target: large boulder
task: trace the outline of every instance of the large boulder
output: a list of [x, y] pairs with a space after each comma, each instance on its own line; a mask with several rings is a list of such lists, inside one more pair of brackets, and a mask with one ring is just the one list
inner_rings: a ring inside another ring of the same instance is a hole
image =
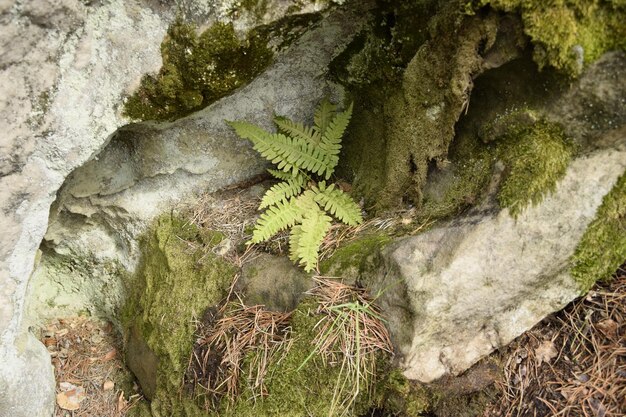
[[552, 312], [560, 309], [582, 293], [581, 283], [572, 277], [570, 259], [586, 229], [593, 219], [603, 199], [626, 168], [626, 148], [621, 145], [618, 149], [602, 150], [574, 160], [554, 193], [537, 206], [527, 208], [515, 219], [508, 210], [498, 210], [491, 207], [482, 207], [469, 214], [417, 236], [404, 239], [389, 245], [382, 252], [383, 264], [378, 277], [373, 280], [379, 288], [390, 288], [380, 299], [389, 318], [389, 323], [407, 377], [428, 383], [446, 374], [458, 374], [495, 349], [504, 346]]
[[329, 64], [368, 19], [368, 14], [359, 9], [348, 11], [340, 9], [332, 12], [296, 41], [264, 72], [243, 88], [190, 116], [169, 123], [157, 124], [150, 122], [134, 124], [118, 130], [107, 145], [96, 157], [74, 171], [65, 182], [52, 209], [49, 228], [44, 238], [42, 262], [34, 275], [29, 315], [35, 319], [70, 311], [88, 310], [93, 313], [114, 317], [123, 297], [122, 271], [134, 271], [139, 257], [137, 239], [154, 217], [194, 199], [201, 193], [248, 185], [265, 172], [267, 164], [252, 148], [250, 143], [236, 136], [225, 120], [247, 120], [270, 129], [273, 113], [285, 115], [295, 120], [308, 120], [320, 100], [327, 94], [339, 101], [343, 91], [324, 77]]
[[3, 134], [0, 146], [0, 226], [3, 232], [0, 244], [0, 370], [0, 416], [47, 416], [51, 414], [54, 401], [54, 382], [46, 349], [25, 333], [22, 324], [25, 293], [38, 248], [47, 228], [50, 206], [66, 176], [98, 152], [117, 128], [126, 123], [118, 110], [122, 97], [138, 81], [142, 73], [158, 69], [160, 64], [159, 43], [174, 12], [168, 7], [160, 13], [141, 2], [116, 1], [89, 5], [80, 1], [58, 1], [3, 2], [0, 6], [0, 88], [3, 92], [0, 121]]

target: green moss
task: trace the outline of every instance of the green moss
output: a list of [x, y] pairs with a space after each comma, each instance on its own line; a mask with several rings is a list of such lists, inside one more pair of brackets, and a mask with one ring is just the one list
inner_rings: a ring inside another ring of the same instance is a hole
[[556, 125], [543, 122], [539, 122], [529, 128], [514, 129], [498, 145], [498, 155], [505, 165], [505, 174], [498, 193], [498, 200], [501, 206], [509, 208], [511, 214], [515, 216], [521, 212], [527, 205], [539, 203], [546, 194], [554, 190], [558, 181], [564, 176], [568, 165], [571, 160], [573, 151], [571, 145], [567, 143], [560, 127]]
[[320, 263], [320, 271], [326, 275], [339, 276], [344, 278], [355, 277], [373, 268], [372, 264], [375, 263], [376, 256], [382, 248], [392, 240], [390, 236], [384, 233], [364, 235], [363, 236], [338, 248], [330, 258], [325, 260]]
[[[330, 415], [340, 415], [332, 409], [333, 397], [340, 373], [339, 365], [325, 364], [318, 356], [309, 357], [314, 348], [314, 343], [317, 339], [319, 330], [316, 326], [321, 317], [316, 312], [318, 306], [313, 299], [304, 299], [293, 313], [290, 324], [292, 332], [293, 342], [286, 356], [280, 361], [269, 366], [266, 382], [267, 395], [250, 402], [251, 392], [244, 384], [242, 393], [234, 404], [224, 404], [226, 416], [293, 417], [309, 416], [314, 417], [326, 417]], [[410, 389], [408, 382], [397, 369], [391, 367], [387, 358], [381, 356], [377, 362], [378, 378], [371, 391], [360, 393], [353, 407], [345, 416], [365, 415], [369, 410], [381, 408], [406, 411], [406, 416], [420, 416], [407, 412], [411, 410], [422, 410], [426, 408], [427, 400], [425, 396], [413, 397], [418, 391]], [[246, 375], [245, 368], [241, 375]]]
[[128, 302], [123, 311], [124, 328], [137, 334], [157, 359], [156, 385], [151, 404], [151, 410], [154, 416], [189, 416], [202, 415], [200, 408], [180, 390], [194, 340], [195, 325], [194, 320], [202, 315], [207, 307], [214, 305], [223, 298], [235, 273], [234, 268], [207, 250], [206, 246], [222, 238], [217, 234], [204, 234], [183, 219], [166, 215], [159, 218], [141, 241], [143, 258], [135, 278]]
[[[304, 300], [294, 312], [290, 323], [294, 342], [286, 355], [280, 363], [272, 363], [269, 367], [266, 378], [267, 396], [256, 401], [249, 401], [251, 393], [245, 385], [239, 400], [229, 406], [225, 416], [253, 416], [266, 417], [273, 416], [298, 417], [305, 415], [322, 417], [330, 415], [330, 406], [332, 402], [334, 386], [338, 375], [338, 369], [324, 366], [318, 358], [314, 357], [306, 363], [306, 361], [314, 346], [313, 343], [316, 337], [315, 325], [319, 319], [315, 313], [317, 306], [312, 300]], [[300, 369], [301, 364], [306, 364]]]
[[399, 369], [395, 368], [388, 372], [385, 376], [379, 383], [378, 389], [376, 390], [375, 409], [383, 415], [414, 417], [418, 417], [426, 414], [431, 408], [431, 394], [422, 385], [407, 380]]
[[609, 279], [618, 268], [626, 259], [626, 173], [623, 173], [611, 190], [604, 198], [602, 204], [599, 208], [593, 221], [588, 227], [578, 245], [572, 258], [572, 275], [579, 284], [582, 293], [586, 293], [597, 280], [604, 279]]
[[623, 2], [600, 0], [564, 0], [554, 1], [532, 0], [478, 0], [477, 6], [490, 5], [499, 10], [519, 12], [524, 25], [524, 32], [530, 37], [535, 46], [533, 59], [542, 67], [549, 65], [571, 75], [579, 75], [584, 64], [592, 62], [609, 50], [626, 48], [626, 25], [622, 22], [626, 21], [626, 8]]
[[196, 27], [179, 19], [170, 26], [161, 46], [163, 65], [158, 74], [145, 76], [142, 80], [139, 88], [125, 103], [125, 115], [133, 119], [144, 120], [170, 120], [183, 116], [206, 106], [248, 82], [261, 72], [272, 61], [273, 53], [267, 46], [268, 38], [252, 31], [243, 41], [238, 38], [232, 24], [216, 23], [201, 34], [196, 34]]
[[[367, 74], [370, 68], [376, 81], [367, 87], [352, 88], [356, 103], [364, 104], [355, 108], [353, 119], [345, 143], [346, 175], [352, 175], [356, 192], [365, 198], [366, 207], [378, 211], [394, 208], [403, 202], [419, 206], [423, 203], [423, 188], [427, 180], [429, 165], [432, 161], [444, 161], [455, 134], [456, 122], [467, 104], [467, 92], [471, 87], [471, 77], [479, 71], [482, 59], [478, 51], [488, 49], [493, 45], [498, 27], [498, 18], [494, 13], [479, 17], [462, 15], [458, 2], [421, 2], [422, 8], [416, 8], [414, 20], [421, 23], [401, 31], [395, 27], [389, 31], [407, 39], [411, 47], [401, 52], [402, 58], [397, 61], [406, 64], [400, 78], [377, 76], [376, 59], [372, 59], [360, 73]], [[427, 34], [416, 28], [428, 28]]]

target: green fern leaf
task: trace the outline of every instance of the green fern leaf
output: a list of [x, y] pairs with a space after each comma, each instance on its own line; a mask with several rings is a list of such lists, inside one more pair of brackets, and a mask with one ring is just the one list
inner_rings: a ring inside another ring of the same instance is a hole
[[284, 171], [294, 171], [294, 167], [320, 175], [327, 170], [329, 165], [332, 161], [331, 156], [326, 153], [322, 148], [309, 143], [302, 139], [298, 138], [291, 138], [281, 134], [276, 134], [271, 138], [275, 140], [272, 146], [272, 151], [275, 156], [271, 159], [272, 163], [278, 164], [278, 168]]
[[306, 178], [302, 175], [295, 176], [285, 182], [282, 182], [274, 185], [265, 193], [260, 204], [259, 209], [262, 209], [278, 203], [279, 202], [285, 202], [290, 198], [299, 194], [302, 190], [306, 182]]
[[351, 117], [353, 105], [351, 103], [348, 108], [344, 111], [336, 114], [334, 118], [329, 123], [323, 135], [319, 146], [328, 156], [327, 164], [324, 178], [329, 179], [338, 163], [339, 157], [339, 153], [341, 149], [341, 140], [346, 128], [349, 123]]
[[256, 223], [250, 243], [259, 243], [267, 240], [278, 232], [285, 229], [293, 226], [302, 221], [302, 212], [297, 206], [295, 198], [291, 198], [286, 202], [279, 202], [275, 205], [270, 207], [262, 214]]
[[301, 123], [296, 123], [285, 117], [277, 116], [273, 119], [280, 131], [291, 137], [300, 139], [316, 146], [320, 143], [321, 135], [313, 127], [305, 126]]
[[299, 244], [302, 234], [302, 229], [300, 225], [295, 225], [291, 230], [290, 234], [289, 243], [289, 259], [296, 264], [299, 260]]
[[296, 242], [297, 246], [295, 256], [300, 259], [300, 264], [304, 266], [305, 271], [309, 272], [316, 268], [318, 259], [318, 254], [319, 248], [324, 238], [328, 232], [331, 226], [332, 219], [319, 209], [307, 212], [300, 226], [300, 230], [297, 234]]
[[236, 133], [242, 138], [250, 140], [253, 144], [254, 149], [258, 151], [263, 157], [275, 163], [278, 163], [278, 168], [287, 172], [293, 171], [295, 176], [297, 171], [296, 167], [284, 160], [280, 159], [280, 152], [282, 148], [280, 144], [285, 142], [288, 138], [281, 134], [274, 134], [267, 132], [261, 128], [250, 123], [241, 121], [227, 121], [228, 124], [235, 129]]
[[318, 183], [320, 187], [315, 194], [315, 201], [326, 211], [334, 216], [339, 220], [348, 225], [355, 225], [360, 224], [363, 220], [359, 206], [353, 201], [351, 197], [338, 188], [333, 184], [328, 187], [325, 186], [325, 182]]
[[288, 180], [294, 179], [294, 175], [290, 172], [279, 171], [279, 170], [268, 169], [267, 171], [274, 177], [277, 179], [285, 181], [290, 181]]
[[337, 105], [332, 104], [326, 96], [322, 101], [319, 106], [316, 110], [314, 115], [314, 119], [315, 127], [317, 131], [320, 135], [324, 135], [327, 128], [335, 113]]

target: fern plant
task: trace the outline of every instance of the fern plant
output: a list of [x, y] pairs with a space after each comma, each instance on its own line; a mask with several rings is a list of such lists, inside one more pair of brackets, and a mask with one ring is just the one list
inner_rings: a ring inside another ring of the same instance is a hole
[[357, 225], [363, 221], [359, 206], [346, 194], [334, 184], [327, 184], [338, 163], [342, 137], [351, 117], [352, 104], [343, 112], [338, 112], [335, 106], [325, 98], [314, 112], [314, 126], [307, 126], [279, 116], [274, 119], [278, 132], [270, 133], [255, 125], [241, 121], [232, 121], [228, 123], [240, 137], [250, 140], [261, 155], [276, 165], [276, 169], [268, 169], [269, 173], [281, 182], [274, 185], [267, 191], [261, 201], [259, 209], [264, 211], [256, 223], [250, 244], [266, 241], [280, 231], [291, 227], [289, 243], [290, 260], [300, 264], [308, 272], [316, 268], [319, 254], [319, 247], [335, 219], [348, 225]]

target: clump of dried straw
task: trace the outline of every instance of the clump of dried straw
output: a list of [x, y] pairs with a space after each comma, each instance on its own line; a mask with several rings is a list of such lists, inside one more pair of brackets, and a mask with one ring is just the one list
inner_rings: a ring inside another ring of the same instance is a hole
[[289, 319], [291, 314], [264, 310], [263, 306], [245, 306], [240, 301], [226, 303], [217, 314], [213, 313], [200, 328], [200, 335], [196, 343], [190, 365], [191, 375], [188, 379], [203, 387], [208, 395], [207, 408], [216, 406], [222, 397], [226, 396], [232, 401], [239, 395], [241, 374], [244, 360], [251, 359], [245, 379], [248, 383], [250, 390], [256, 397], [266, 395], [264, 380], [270, 362], [278, 361], [288, 350], [290, 345], [289, 334]]
[[335, 387], [331, 409], [334, 415], [345, 415], [354, 403], [360, 393], [370, 392], [375, 378], [378, 354], [392, 354], [393, 350], [388, 331], [378, 308], [368, 293], [364, 288], [348, 285], [329, 278], [315, 277], [317, 284], [309, 293], [319, 304], [317, 312], [322, 316], [316, 326], [319, 336], [315, 341], [315, 345], [310, 355], [300, 367], [301, 368], [315, 355], [319, 355], [327, 365], [339, 366], [339, 374]]

